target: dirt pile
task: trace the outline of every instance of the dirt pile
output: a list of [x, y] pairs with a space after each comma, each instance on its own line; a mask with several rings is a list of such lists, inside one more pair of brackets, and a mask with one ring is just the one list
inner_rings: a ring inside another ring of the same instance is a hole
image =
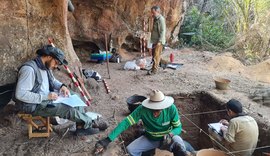
[[231, 56], [227, 55], [220, 55], [222, 56], [217, 56], [213, 57], [211, 61], [209, 61], [207, 65], [210, 72], [229, 72], [242, 75], [243, 76], [247, 77], [253, 80], [258, 81], [270, 83], [270, 59], [267, 60], [256, 65], [248, 66], [244, 66], [240, 61], [236, 59]]
[[217, 72], [230, 72], [242, 74], [245, 73], [245, 66], [238, 60], [237, 60], [230, 56], [215, 56], [217, 57], [213, 57], [211, 61], [210, 60], [208, 64], [208, 68], [210, 71]]
[[250, 66], [248, 66], [246, 70], [249, 76], [253, 79], [257, 81], [267, 82], [270, 83], [270, 59], [267, 60], [262, 62], [256, 65]]

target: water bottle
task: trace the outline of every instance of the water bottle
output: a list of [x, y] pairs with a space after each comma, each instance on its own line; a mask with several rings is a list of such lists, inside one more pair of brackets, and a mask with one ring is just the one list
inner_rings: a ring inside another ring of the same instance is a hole
[[170, 62], [173, 63], [174, 61], [174, 54], [172, 52], [170, 55]]

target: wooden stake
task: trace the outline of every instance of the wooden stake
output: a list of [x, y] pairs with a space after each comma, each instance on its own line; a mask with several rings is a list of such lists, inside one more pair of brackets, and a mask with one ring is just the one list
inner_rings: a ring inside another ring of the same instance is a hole
[[107, 42], [108, 44], [107, 39], [107, 34], [105, 34], [105, 46], [106, 54], [106, 58], [107, 70], [109, 78], [110, 80], [110, 73], [109, 68], [109, 64], [108, 51], [108, 47]]

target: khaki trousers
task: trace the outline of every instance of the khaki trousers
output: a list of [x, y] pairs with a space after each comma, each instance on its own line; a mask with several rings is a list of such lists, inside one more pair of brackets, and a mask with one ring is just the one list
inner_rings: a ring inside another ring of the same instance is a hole
[[166, 64], [169, 62], [161, 58], [161, 54], [163, 49], [163, 45], [161, 44], [153, 44], [152, 52], [153, 54], [153, 59], [152, 72], [155, 72], [153, 73], [157, 72], [160, 62], [162, 64]]

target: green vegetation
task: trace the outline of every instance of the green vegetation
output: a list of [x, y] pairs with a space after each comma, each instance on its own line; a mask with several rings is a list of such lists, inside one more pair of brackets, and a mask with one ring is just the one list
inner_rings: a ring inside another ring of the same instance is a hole
[[[208, 50], [215, 51], [234, 50], [239, 57], [243, 57], [251, 59], [261, 59], [270, 55], [270, 17], [270, 0], [205, 0], [207, 9], [201, 8], [199, 9], [195, 6], [191, 7], [187, 13], [180, 31], [179, 36], [180, 41], [185, 44], [191, 45]], [[211, 5], [207, 4], [211, 2]]]
[[227, 29], [227, 25], [224, 24], [224, 17], [220, 16], [220, 17], [207, 13], [200, 13], [200, 12], [197, 7], [192, 7], [187, 14], [182, 27], [179, 36], [183, 43], [186, 43], [190, 45], [196, 45], [204, 48], [208, 50], [212, 50], [216, 51], [221, 50], [230, 46], [235, 36], [231, 31]]

